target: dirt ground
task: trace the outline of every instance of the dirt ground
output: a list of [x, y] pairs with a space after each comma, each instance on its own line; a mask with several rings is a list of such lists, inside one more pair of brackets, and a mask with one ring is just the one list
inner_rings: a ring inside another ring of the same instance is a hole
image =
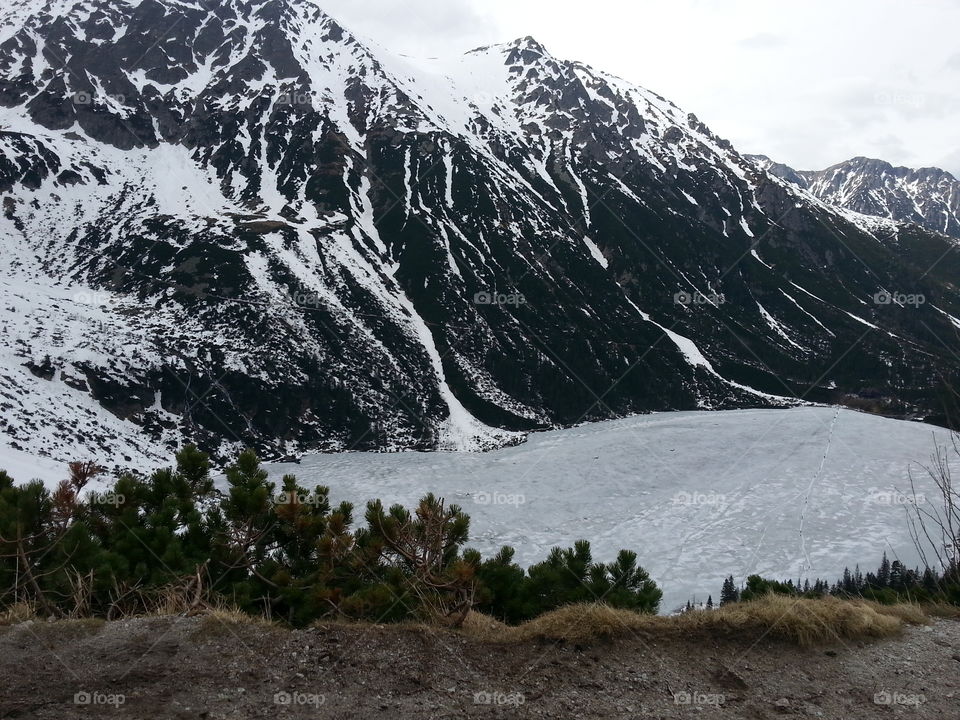
[[803, 649], [762, 638], [728, 640], [644, 638], [632, 635], [584, 644], [537, 642], [509, 645], [486, 644], [449, 631], [405, 627], [335, 625], [296, 631], [250, 623], [236, 624], [214, 617], [133, 619], [115, 622], [31, 622], [0, 628], [0, 718], [76, 718], [460, 718], [750, 718], [810, 717], [832, 720], [886, 717], [960, 719], [960, 621], [938, 620], [931, 625], [909, 627], [897, 638]]

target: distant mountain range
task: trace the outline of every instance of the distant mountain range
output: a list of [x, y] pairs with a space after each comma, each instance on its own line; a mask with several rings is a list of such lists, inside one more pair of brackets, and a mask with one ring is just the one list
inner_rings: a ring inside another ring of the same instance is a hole
[[31, 0], [0, 10], [0, 400], [0, 437], [15, 450], [64, 458], [82, 455], [136, 464], [154, 463], [187, 437], [220, 454], [248, 444], [272, 458], [318, 449], [483, 448], [517, 441], [524, 431], [653, 410], [790, 405], [801, 401], [848, 402], [906, 417], [927, 417], [939, 411], [938, 384], [960, 370], [953, 347], [960, 316], [955, 180], [883, 167], [791, 174], [743, 155], [698, 120], [655, 93], [577, 62], [559, 60], [530, 37], [444, 60], [414, 61], [359, 39], [309, 0]]
[[820, 171], [798, 171], [761, 155], [748, 156], [766, 170], [807, 190], [825, 202], [860, 213], [906, 223], [915, 223], [929, 230], [960, 239], [960, 181], [947, 171], [937, 168], [914, 169], [894, 166], [881, 160], [858, 157]]

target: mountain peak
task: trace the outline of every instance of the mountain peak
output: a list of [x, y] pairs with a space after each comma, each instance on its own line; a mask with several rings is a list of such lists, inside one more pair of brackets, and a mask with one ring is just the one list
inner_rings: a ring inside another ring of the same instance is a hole
[[894, 170], [894, 166], [885, 160], [863, 156], [856, 156], [845, 161], [833, 165], [827, 168], [826, 171], [843, 168], [856, 168], [874, 172], [880, 171], [881, 172]]
[[490, 45], [481, 46], [470, 51], [466, 54], [478, 54], [490, 51], [498, 51], [508, 55], [514, 63], [518, 57], [529, 63], [539, 58], [552, 58], [548, 50], [538, 41], [533, 37], [528, 35], [509, 42], [497, 43]]
[[956, 182], [956, 177], [945, 169], [935, 166], [911, 167], [893, 164], [885, 160], [863, 156], [857, 156], [845, 161], [836, 164], [826, 169], [831, 170], [843, 168], [856, 168], [876, 172], [891, 172], [900, 175], [910, 175], [921, 176], [925, 178], [943, 178], [949, 181]]
[[517, 48], [523, 50], [528, 50], [540, 53], [546, 55], [550, 55], [543, 45], [533, 37], [528, 35], [520, 38], [518, 38], [508, 44], [509, 47]]

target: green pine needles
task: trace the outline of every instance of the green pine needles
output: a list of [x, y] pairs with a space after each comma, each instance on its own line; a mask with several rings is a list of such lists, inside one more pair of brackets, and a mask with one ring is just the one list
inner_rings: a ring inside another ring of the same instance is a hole
[[0, 610], [24, 604], [48, 615], [113, 617], [156, 612], [190, 613], [221, 605], [299, 626], [329, 617], [385, 622], [415, 619], [461, 624], [471, 610], [480, 610], [508, 623], [519, 623], [566, 604], [598, 601], [619, 608], [654, 614], [660, 605], [661, 591], [637, 563], [637, 554], [623, 549], [613, 563], [594, 562], [588, 541], [580, 540], [571, 549], [554, 548], [546, 560], [525, 570], [514, 562], [514, 549], [507, 547], [488, 559], [467, 548], [470, 520], [461, 508], [429, 494], [412, 511], [398, 505], [386, 509], [378, 499], [367, 504], [363, 526], [356, 526], [352, 504], [330, 505], [328, 487], [303, 488], [292, 474], [274, 484], [253, 451], [245, 451], [226, 469], [227, 491], [215, 489], [208, 457], [191, 445], [177, 453], [175, 467], [156, 471], [147, 480], [122, 474], [109, 492], [94, 494], [84, 488], [104, 470], [90, 463], [71, 463], [70, 477], [51, 492], [37, 480], [20, 486], [0, 470]]

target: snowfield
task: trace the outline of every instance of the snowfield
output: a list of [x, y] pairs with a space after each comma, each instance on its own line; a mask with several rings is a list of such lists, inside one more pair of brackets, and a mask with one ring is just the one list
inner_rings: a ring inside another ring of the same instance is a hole
[[846, 565], [874, 570], [883, 552], [912, 565], [918, 560], [906, 524], [905, 504], [910, 488], [908, 471], [918, 480], [917, 491], [932, 500], [934, 487], [924, 479], [921, 465], [928, 464], [936, 440], [947, 441], [948, 432], [939, 428], [827, 407], [804, 407], [789, 409], [659, 413], [531, 435], [526, 444], [485, 453], [353, 453], [306, 456], [300, 465], [276, 464], [269, 468], [276, 481], [285, 473], [296, 473], [302, 485], [329, 484], [333, 501], [354, 501], [360, 517], [365, 501], [374, 497], [411, 506], [429, 490], [461, 505], [471, 517], [471, 545], [488, 554], [507, 543], [517, 549], [517, 560], [524, 566], [543, 559], [552, 545], [568, 545], [580, 538], [591, 539], [596, 559], [612, 560], [620, 547], [632, 548], [664, 592], [662, 610], [669, 611], [691, 599], [704, 600], [710, 592], [717, 601], [723, 577], [732, 574], [740, 581], [753, 572], [778, 578], [821, 577], [834, 581]]

